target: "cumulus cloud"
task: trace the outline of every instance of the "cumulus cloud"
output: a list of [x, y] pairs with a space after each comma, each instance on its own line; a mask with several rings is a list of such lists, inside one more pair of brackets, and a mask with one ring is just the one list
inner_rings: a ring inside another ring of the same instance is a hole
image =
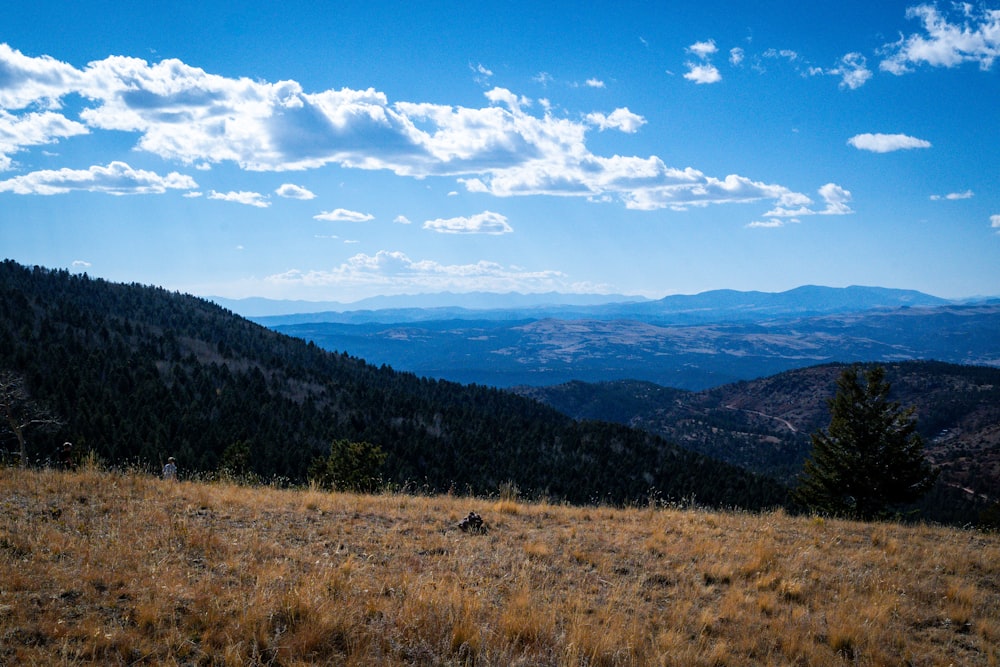
[[696, 42], [687, 48], [688, 52], [702, 59], [706, 59], [718, 51], [715, 41], [710, 39], [702, 42]]
[[718, 50], [714, 40], [708, 40], [703, 42], [697, 42], [688, 47], [687, 52], [699, 58], [701, 62], [693, 62], [689, 61], [685, 63], [689, 70], [683, 77], [698, 84], [709, 84], [718, 82], [722, 78], [719, 71], [709, 60]]
[[[273, 82], [215, 75], [172, 58], [152, 64], [137, 58], [113, 56], [78, 69], [47, 57], [29, 58], [7, 47], [0, 49], [0, 69], [6, 78], [0, 94], [6, 109], [8, 125], [18, 122], [17, 142], [3, 144], [7, 155], [25, 145], [47, 143], [84, 132], [113, 131], [135, 135], [134, 149], [197, 168], [228, 162], [246, 170], [283, 172], [318, 168], [331, 163], [345, 169], [386, 170], [404, 177], [453, 177], [469, 191], [504, 197], [541, 195], [578, 196], [597, 201], [616, 201], [632, 208], [681, 207], [772, 199], [784, 207], [792, 193], [780, 185], [761, 183], [745, 176], [711, 177], [695, 170], [669, 167], [658, 156], [597, 156], [587, 146], [587, 133], [594, 128], [635, 132], [646, 120], [625, 108], [575, 119], [553, 114], [549, 104], [539, 103], [499, 87], [484, 92], [487, 103], [477, 108], [405, 101], [390, 103], [385, 94], [373, 89], [308, 91], [292, 80]], [[61, 118], [54, 108], [68, 95], [78, 95], [83, 107], [76, 122]], [[721, 78], [709, 62], [700, 62], [689, 78], [705, 83]], [[695, 43], [688, 51], [702, 61], [718, 51], [713, 41]], [[254, 206], [270, 203], [262, 196], [242, 200]], [[471, 68], [484, 77], [490, 70], [474, 64]], [[279, 197], [296, 191], [282, 186]], [[30, 126], [41, 128], [33, 135], [25, 129]], [[223, 195], [236, 202], [239, 193]], [[27, 106], [34, 107], [22, 113], [12, 113]]]
[[260, 208], [265, 208], [270, 207], [271, 203], [265, 196], [260, 193], [251, 191], [232, 191], [223, 193], [213, 190], [208, 193], [208, 198], [214, 200], [218, 200], [242, 204]]
[[331, 211], [323, 212], [314, 216], [314, 219], [323, 221], [344, 222], [366, 222], [374, 219], [374, 215], [349, 210], [342, 208], [338, 208]]
[[766, 217], [775, 218], [796, 218], [801, 216], [822, 215], [846, 215], [854, 213], [849, 204], [853, 196], [849, 191], [834, 183], [827, 183], [818, 189], [818, 193], [825, 204], [821, 209], [814, 208], [814, 202], [808, 198], [800, 195], [795, 198], [789, 197], [786, 201], [797, 205], [793, 207], [779, 206], [763, 215]]
[[590, 78], [586, 80], [585, 85], [592, 88], [605, 88], [605, 84], [604, 81], [594, 78]]
[[955, 192], [942, 195], [934, 194], [929, 197], [932, 201], [949, 200], [959, 200], [970, 199], [974, 197], [974, 193], [971, 189], [963, 192]]
[[459, 234], [477, 234], [500, 235], [513, 232], [512, 228], [508, 223], [508, 219], [501, 214], [489, 211], [485, 211], [470, 217], [459, 217], [444, 219], [427, 220], [422, 228], [440, 233]]
[[916, 66], [924, 64], [934, 67], [953, 67], [969, 62], [978, 63], [981, 70], [985, 71], [991, 69], [995, 60], [1000, 54], [1000, 10], [983, 8], [978, 10], [970, 3], [954, 3], [954, 12], [960, 16], [944, 15], [935, 4], [924, 4], [908, 8], [906, 18], [920, 20], [922, 31], [905, 36], [901, 34], [898, 41], [884, 46], [882, 52], [885, 56], [880, 65], [880, 69], [898, 75], [913, 71]]
[[105, 166], [93, 166], [85, 170], [64, 169], [36, 171], [0, 182], [0, 192], [11, 192], [16, 194], [54, 195], [77, 191], [99, 192], [114, 195], [161, 194], [170, 189], [195, 189], [197, 185], [190, 176], [172, 172], [164, 176], [145, 170], [135, 169], [123, 162], [114, 161]]
[[864, 133], [852, 137], [848, 140], [848, 144], [858, 149], [879, 153], [884, 153], [896, 151], [931, 147], [931, 142], [903, 134]]
[[406, 224], [404, 225], [412, 224], [412, 221], [404, 215], [399, 215], [394, 218], [393, 222], [399, 224]]
[[617, 109], [608, 115], [596, 112], [587, 115], [587, 120], [598, 127], [602, 132], [606, 129], [618, 129], [627, 133], [634, 133], [647, 122], [642, 116], [632, 112], [626, 107]]
[[317, 196], [312, 192], [304, 187], [289, 183], [284, 183], [274, 192], [279, 196], [285, 198], [289, 198], [301, 200], [310, 200], [315, 198]]
[[687, 79], [697, 84], [709, 84], [721, 81], [722, 77], [718, 69], [710, 63], [697, 64], [695, 63], [686, 63], [690, 70], [682, 76]]
[[1000, 233], [1000, 214], [991, 215], [990, 219], [991, 223], [991, 227], [999, 231], [996, 233]]
[[730, 50], [729, 62], [734, 66], [738, 66], [741, 65], [745, 58], [745, 54], [744, 49], [739, 47], [735, 47]]
[[516, 266], [506, 266], [495, 262], [483, 260], [474, 263], [450, 265], [430, 260], [413, 260], [403, 252], [382, 250], [373, 255], [357, 254], [342, 264], [326, 270], [306, 270], [296, 269], [267, 277], [266, 281], [276, 286], [321, 287], [335, 285], [340, 289], [370, 288], [382, 292], [404, 293], [408, 291], [459, 291], [482, 290], [499, 292], [578, 291], [590, 286], [574, 285], [563, 272], [548, 270], [532, 271]]
[[49, 111], [28, 113], [22, 116], [16, 116], [0, 108], [0, 171], [9, 170], [12, 165], [11, 155], [28, 146], [54, 143], [61, 139], [88, 133], [88, 129], [80, 123], [73, 121], [58, 113]]

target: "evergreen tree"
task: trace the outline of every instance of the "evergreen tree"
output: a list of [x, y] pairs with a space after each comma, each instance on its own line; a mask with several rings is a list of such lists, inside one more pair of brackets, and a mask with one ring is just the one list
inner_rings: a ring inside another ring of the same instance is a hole
[[380, 470], [387, 457], [380, 447], [367, 442], [354, 442], [339, 438], [331, 443], [331, 450], [328, 457], [314, 459], [309, 469], [309, 479], [322, 488], [369, 493], [377, 490], [382, 483]]
[[923, 442], [916, 430], [914, 408], [902, 409], [899, 403], [888, 400], [891, 386], [884, 378], [884, 368], [876, 366], [865, 372], [863, 381], [859, 379], [860, 368], [855, 366], [843, 371], [837, 382], [837, 393], [828, 402], [832, 419], [826, 431], [818, 431], [811, 436], [813, 448], [810, 459], [806, 461], [795, 498], [801, 504], [818, 513], [868, 520], [886, 516], [892, 507], [915, 501], [930, 489], [937, 475], [923, 456]]

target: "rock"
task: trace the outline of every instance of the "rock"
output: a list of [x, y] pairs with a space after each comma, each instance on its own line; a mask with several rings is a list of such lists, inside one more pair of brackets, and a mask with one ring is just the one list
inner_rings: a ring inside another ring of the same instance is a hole
[[463, 520], [459, 522], [458, 527], [464, 532], [475, 534], [486, 534], [488, 531], [488, 527], [480, 516], [472, 510]]

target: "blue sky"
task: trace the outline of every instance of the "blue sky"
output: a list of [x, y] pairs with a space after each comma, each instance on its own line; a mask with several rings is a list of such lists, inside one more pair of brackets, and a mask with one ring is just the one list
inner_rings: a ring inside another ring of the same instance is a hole
[[633, 3], [256, 2], [53, 2], [38, 0], [6, 7], [0, 27], [0, 255], [23, 262], [206, 295], [352, 301], [374, 295], [453, 291], [621, 293], [654, 297], [722, 288], [779, 291], [805, 284], [868, 285], [916, 289], [947, 298], [1000, 294], [1000, 5], [989, 3], [824, 2]]

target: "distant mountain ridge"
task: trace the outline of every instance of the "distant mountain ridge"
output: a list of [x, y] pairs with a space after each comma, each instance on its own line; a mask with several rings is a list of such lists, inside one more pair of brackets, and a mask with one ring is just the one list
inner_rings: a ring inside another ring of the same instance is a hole
[[441, 292], [437, 293], [375, 296], [351, 302], [291, 300], [284, 300], [255, 297], [236, 299], [214, 296], [206, 297], [211, 301], [246, 317], [257, 318], [340, 313], [349, 313], [361, 311], [439, 309], [482, 310], [571, 306], [584, 306], [623, 302], [639, 302], [647, 300], [643, 297], [612, 294], [561, 293], [557, 292], [537, 293]]
[[689, 324], [709, 322], [748, 321], [788, 315], [814, 315], [910, 306], [939, 306], [957, 302], [912, 290], [856, 286], [837, 288], [818, 286], [804, 286], [781, 292], [714, 290], [692, 295], [671, 295], [654, 301], [635, 296], [549, 293], [543, 294], [495, 294], [479, 292], [464, 294], [449, 293], [371, 298], [349, 304], [329, 302], [279, 301], [263, 299], [233, 300], [213, 296], [211, 300], [267, 326], [323, 322], [346, 323], [396, 323], [453, 319], [503, 320], [555, 318], [566, 319], [631, 319], [652, 323]]
[[[517, 320], [457, 319], [387, 323], [349, 324], [326, 322], [275, 325], [275, 330], [312, 341], [328, 350], [345, 351], [376, 363], [430, 377], [502, 387], [558, 384], [570, 381], [647, 380], [664, 386], [695, 390], [771, 375], [791, 369], [832, 362], [931, 360], [1000, 367], [1000, 304], [883, 307], [852, 312], [777, 317], [767, 304], [769, 318], [744, 308], [744, 321], [728, 310], [724, 321], [676, 324], [627, 319], [526, 318]], [[708, 312], [696, 314], [698, 319], [708, 319]]]

